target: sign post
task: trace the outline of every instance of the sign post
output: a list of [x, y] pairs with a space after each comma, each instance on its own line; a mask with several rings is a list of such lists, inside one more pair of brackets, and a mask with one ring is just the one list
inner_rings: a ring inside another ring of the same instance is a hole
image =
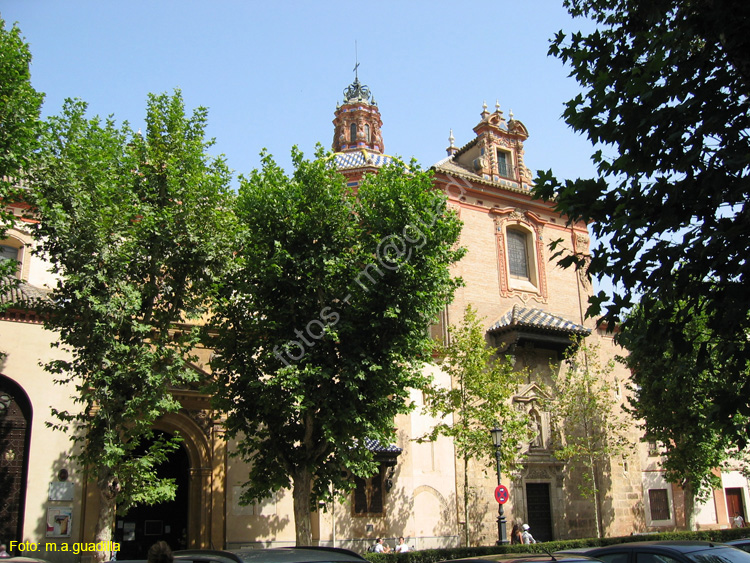
[[496, 501], [501, 505], [505, 504], [509, 499], [509, 492], [507, 488], [503, 485], [498, 485], [496, 488], [494, 493]]
[[490, 431], [492, 442], [495, 447], [497, 470], [497, 486], [495, 490], [495, 497], [498, 503], [498, 515], [497, 519], [498, 533], [497, 545], [504, 545], [508, 543], [506, 532], [506, 519], [504, 513], [503, 505], [509, 500], [509, 493], [507, 488], [501, 484], [501, 467], [502, 455], [501, 451], [502, 443], [502, 429], [496, 426]]

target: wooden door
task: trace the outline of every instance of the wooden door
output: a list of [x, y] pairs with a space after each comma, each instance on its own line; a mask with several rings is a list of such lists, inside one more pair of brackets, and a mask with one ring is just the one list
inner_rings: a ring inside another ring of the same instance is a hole
[[744, 522], [747, 522], [744, 507], [743, 496], [743, 492], [742, 488], [728, 488], [724, 490], [727, 502], [728, 516], [729, 522], [731, 527], [734, 527], [733, 519], [739, 514], [742, 518]]
[[15, 382], [0, 375], [0, 538], [6, 543], [11, 539], [19, 539], [23, 537], [23, 520], [27, 474], [27, 456], [31, 423], [31, 409], [25, 394]]

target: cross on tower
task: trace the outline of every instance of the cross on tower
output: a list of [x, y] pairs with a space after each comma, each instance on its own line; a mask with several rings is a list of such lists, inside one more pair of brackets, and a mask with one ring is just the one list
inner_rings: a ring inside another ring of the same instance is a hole
[[357, 46], [357, 42], [355, 39], [355, 66], [353, 70], [354, 70], [355, 74], [355, 81], [359, 80], [358, 79], [358, 65], [359, 67], [358, 58]]

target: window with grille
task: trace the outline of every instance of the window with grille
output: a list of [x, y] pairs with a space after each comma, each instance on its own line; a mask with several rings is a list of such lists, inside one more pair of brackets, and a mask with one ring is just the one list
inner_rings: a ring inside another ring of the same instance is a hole
[[508, 162], [508, 155], [505, 151], [497, 150], [498, 174], [501, 176], [509, 177], [508, 169], [509, 171]]
[[383, 513], [383, 472], [382, 468], [377, 474], [367, 479], [355, 477], [355, 484], [353, 508], [355, 515], [370, 515]]
[[22, 254], [19, 247], [13, 246], [11, 241], [11, 244], [4, 244], [0, 245], [0, 261], [11, 260], [16, 260], [18, 263], [16, 271], [16, 275], [20, 276], [21, 268], [21, 256]]
[[668, 493], [667, 489], [649, 489], [649, 500], [651, 516], [651, 520], [670, 520], [670, 513]]
[[357, 131], [357, 127], [356, 123], [352, 123], [350, 126], [350, 140], [351, 144], [355, 144], [356, 142]]
[[656, 457], [661, 455], [661, 453], [659, 445], [656, 441], [649, 441], [648, 444], [648, 455], [651, 457]]
[[527, 237], [525, 233], [515, 230], [508, 230], [507, 235], [508, 255], [509, 269], [511, 277], [528, 280], [530, 279], [529, 272]]

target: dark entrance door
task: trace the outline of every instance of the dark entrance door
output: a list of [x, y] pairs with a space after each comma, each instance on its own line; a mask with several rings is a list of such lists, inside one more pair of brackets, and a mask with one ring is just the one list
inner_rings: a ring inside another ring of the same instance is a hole
[[549, 541], [553, 540], [552, 522], [550, 496], [550, 488], [549, 483], [526, 483], [526, 491], [528, 514], [528, 523], [530, 527], [530, 531], [536, 541]]
[[27, 473], [27, 455], [30, 435], [31, 419], [31, 407], [24, 391], [12, 380], [0, 375], [0, 537], [6, 544], [9, 540], [23, 537], [23, 520]]
[[117, 517], [115, 536], [115, 541], [119, 542], [121, 548], [117, 555], [117, 559], [146, 559], [148, 549], [156, 542], [162, 540], [166, 541], [173, 550], [187, 548], [187, 524], [190, 464], [186, 448], [182, 445], [176, 452], [172, 453], [166, 462], [159, 467], [158, 472], [159, 477], [175, 479], [177, 490], [175, 500], [151, 506], [137, 506], [130, 509], [126, 515]]

